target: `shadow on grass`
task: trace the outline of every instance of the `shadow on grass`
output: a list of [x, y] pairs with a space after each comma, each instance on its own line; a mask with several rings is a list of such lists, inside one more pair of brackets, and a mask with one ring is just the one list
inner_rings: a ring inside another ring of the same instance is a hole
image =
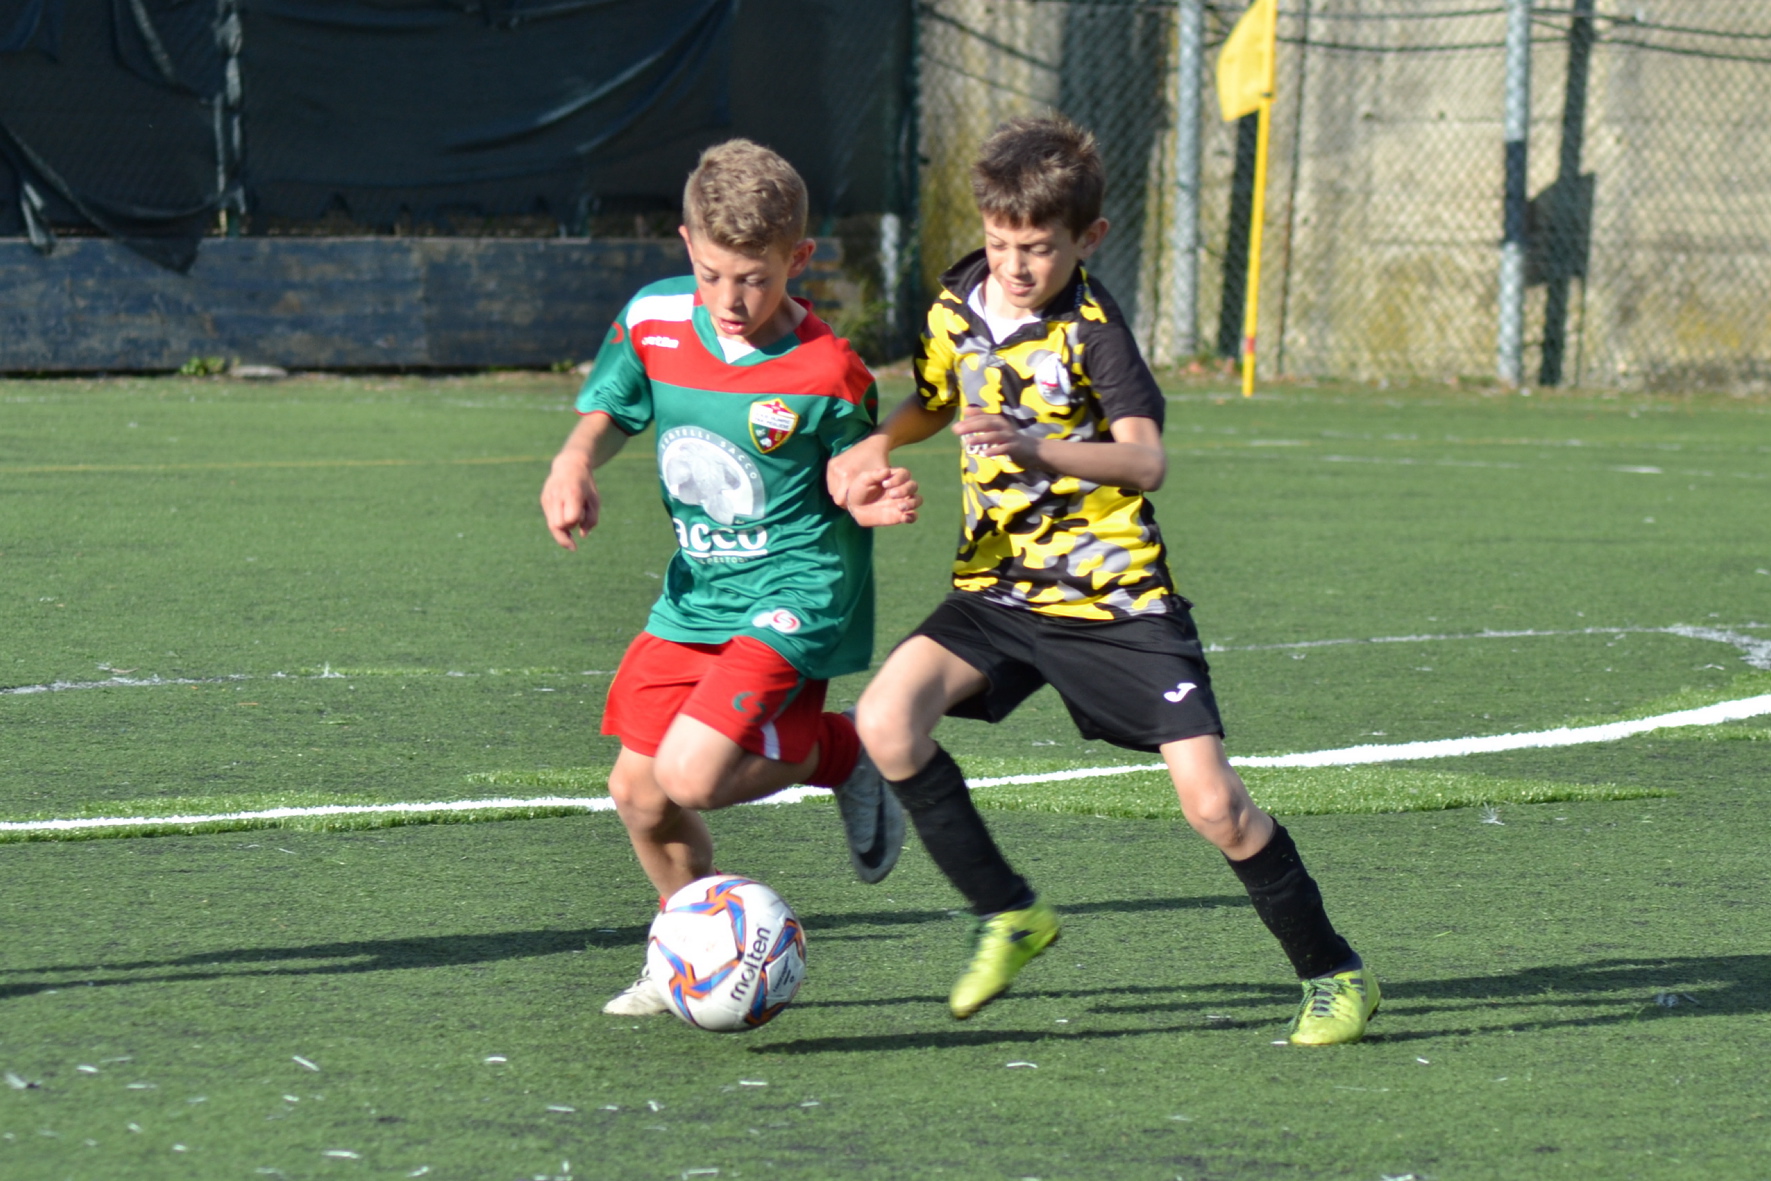
[[1085, 1042], [1157, 1035], [1193, 1034], [1221, 1029], [1236, 1031], [1237, 1026], [1190, 1023], [1167, 1026], [1053, 1033], [1046, 1030], [969, 1028], [870, 1036], [810, 1038], [772, 1044], [747, 1047], [749, 1053], [761, 1055], [798, 1055], [927, 1049], [955, 1049], [999, 1045]]
[[[634, 924], [613, 928], [518, 931], [204, 951], [174, 958], [0, 969], [0, 977], [60, 977], [0, 983], [0, 1000], [88, 984], [89, 977], [94, 987], [209, 980], [240, 976], [304, 976], [469, 966], [603, 948], [643, 945], [648, 926]], [[846, 928], [864, 929], [952, 922], [955, 912], [940, 910], [892, 910], [808, 916], [805, 922], [814, 937]], [[1245, 897], [1144, 899], [1087, 903], [1065, 908], [1071, 914], [1180, 910], [1247, 904]], [[291, 961], [333, 961], [295, 966]], [[146, 973], [118, 977], [114, 973]]]
[[[1118, 1005], [1096, 1004], [1081, 1011], [1106, 1015], [1149, 1013], [1180, 1013], [1197, 1010], [1216, 1010], [1238, 1004], [1291, 1004], [1298, 998], [1297, 985], [1224, 984], [1203, 986], [1174, 984], [1079, 989], [1042, 989], [1017, 987], [1012, 994], [1017, 999], [1086, 1000], [1108, 997], [1160, 996], [1170, 998], [1183, 991], [1192, 998], [1205, 991], [1213, 994], [1210, 999], [1166, 1000], [1160, 1003]], [[946, 995], [927, 995], [862, 998], [842, 1000], [796, 1002], [794, 1008], [813, 1009], [878, 1008], [897, 1005], [936, 1003], [945, 1005]]]
[[[1564, 1028], [1613, 1026], [1646, 1020], [1715, 1017], [1771, 1012], [1771, 955], [1610, 959], [1570, 965], [1551, 965], [1486, 976], [1387, 983], [1385, 1014], [1406, 1019], [1435, 1014], [1479, 1013], [1488, 1020], [1482, 1025], [1441, 1026], [1433, 1029], [1385, 1031], [1382, 1014], [1365, 1040], [1379, 1044], [1518, 1033]], [[1199, 1020], [1185, 1024], [1100, 1030], [959, 1029], [922, 1033], [813, 1038], [751, 1047], [752, 1053], [784, 1055], [852, 1052], [1148, 1036], [1245, 1028], [1266, 1024], [1258, 1020]], [[1293, 1005], [1298, 998], [1297, 986], [1226, 982], [1201, 985], [1139, 986], [1067, 990], [1016, 989], [1015, 999], [1098, 1000], [1086, 1011], [1104, 1018], [1157, 1013], [1179, 1016], [1241, 1005]], [[811, 1002], [804, 1007], [840, 1007], [941, 1002], [939, 997], [901, 997], [868, 1001]], [[1577, 1010], [1576, 1015], [1532, 1016], [1544, 1006]], [[1171, 999], [1113, 1004], [1114, 998], [1159, 997]]]
[[[1381, 1017], [1369, 1040], [1396, 1042], [1615, 1024], [1666, 1018], [1683, 1019], [1771, 1012], [1771, 955], [1615, 958], [1529, 967], [1510, 972], [1436, 979], [1386, 978], [1386, 1014], [1404, 1023], [1437, 1022], [1436, 1028], [1386, 1031]], [[61, 989], [211, 981], [234, 978], [303, 977], [466, 967], [608, 948], [634, 949], [645, 940], [646, 924], [608, 928], [549, 929], [257, 947], [195, 952], [174, 958], [0, 969], [0, 1001]], [[1070, 1038], [1106, 1038], [1233, 1028], [1242, 1023], [1204, 1021], [1202, 1011], [1238, 1006], [1289, 1006], [1297, 999], [1296, 985], [1278, 981], [1178, 982], [1077, 989], [1017, 989], [1015, 998], [1078, 1001], [1101, 1019], [1168, 1014], [1193, 1022], [1167, 1027], [1066, 1031], [967, 1028], [924, 1033], [821, 1038], [754, 1046], [754, 1052], [780, 1054], [870, 1051]], [[890, 910], [808, 915], [805, 924], [815, 938], [847, 929], [859, 932], [953, 922], [957, 912], [942, 910]], [[1235, 895], [1098, 901], [1065, 907], [1070, 916], [1246, 907], [1246, 897]], [[807, 1008], [880, 1009], [897, 1005], [941, 1005], [941, 996], [922, 995], [805, 1002]]]
[[[223, 979], [233, 977], [306, 976], [468, 966], [566, 953], [593, 948], [632, 946], [645, 940], [647, 926], [633, 925], [611, 929], [544, 930], [380, 940], [346, 941], [285, 947], [263, 947], [199, 952], [177, 958], [24, 968], [0, 969], [0, 975], [56, 975], [64, 978], [0, 984], [0, 1000], [89, 984], [98, 987]], [[336, 961], [302, 966], [276, 967], [258, 966], [309, 960]], [[120, 972], [149, 974], [88, 980], [81, 977]]]
[[[955, 920], [972, 921], [970, 913], [962, 909], [945, 910], [901, 910], [828, 914], [802, 913], [800, 917], [809, 936], [821, 936], [827, 933], [851, 928], [860, 929], [885, 928]], [[1182, 911], [1233, 907], [1246, 908], [1251, 905], [1245, 895], [1155, 898], [1115, 900], [1059, 905], [1060, 915], [1123, 914]]]

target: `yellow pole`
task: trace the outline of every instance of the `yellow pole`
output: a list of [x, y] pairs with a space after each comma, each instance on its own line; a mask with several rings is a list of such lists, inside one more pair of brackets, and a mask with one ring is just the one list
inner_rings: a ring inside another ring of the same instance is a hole
[[1250, 397], [1254, 391], [1260, 273], [1272, 97], [1270, 86], [1268, 93], [1262, 97], [1259, 108], [1253, 200], [1251, 211], [1248, 267], [1247, 271], [1243, 338], [1242, 395]]

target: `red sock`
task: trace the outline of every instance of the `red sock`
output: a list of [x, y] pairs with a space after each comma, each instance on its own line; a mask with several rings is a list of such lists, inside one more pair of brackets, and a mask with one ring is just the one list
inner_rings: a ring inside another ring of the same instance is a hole
[[822, 714], [818, 743], [820, 754], [818, 763], [806, 783], [813, 786], [832, 787], [843, 783], [854, 770], [861, 752], [861, 744], [853, 722], [843, 714], [827, 712]]

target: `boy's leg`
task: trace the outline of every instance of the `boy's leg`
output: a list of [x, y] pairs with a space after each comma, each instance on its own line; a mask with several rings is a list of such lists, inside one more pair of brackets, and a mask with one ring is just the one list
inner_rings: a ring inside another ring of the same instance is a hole
[[932, 730], [951, 707], [988, 689], [989, 681], [979, 670], [926, 635], [914, 635], [893, 652], [860, 699], [856, 719], [864, 744], [908, 813], [931, 858], [983, 920], [973, 961], [950, 995], [950, 1010], [963, 1020], [1006, 990], [1019, 970], [1058, 937], [1057, 917], [1005, 860], [973, 803], [961, 769], [932, 738]]
[[[680, 807], [703, 810], [761, 798], [797, 781], [836, 789], [857, 873], [866, 881], [878, 881], [893, 867], [902, 842], [903, 816], [871, 764], [862, 759], [860, 740], [849, 717], [823, 711], [826, 682], [807, 680], [777, 651], [747, 636], [716, 645], [676, 643], [643, 633], [630, 646], [610, 690], [602, 730], [620, 738], [624, 749], [652, 759], [643, 780]], [[658, 879], [680, 880], [682, 867], [654, 859]], [[874, 808], [859, 807], [870, 794]]]
[[670, 800], [655, 778], [655, 759], [623, 746], [609, 780], [610, 793], [641, 867], [661, 899], [712, 871], [713, 843], [706, 825], [699, 814]]
[[1210, 669], [1185, 603], [1178, 610], [1085, 628], [1049, 626], [1039, 634], [1040, 670], [1061, 695], [1084, 735], [1136, 750], [1159, 750], [1165, 759], [1188, 822], [1225, 854], [1259, 914], [1305, 982], [1306, 1003], [1291, 1038], [1308, 1043], [1357, 1040], [1378, 1000], [1376, 982], [1363, 972], [1360, 960], [1327, 919], [1319, 890], [1286, 830], [1255, 805], [1223, 751], [1221, 722], [1210, 680]]
[[1161, 748], [1188, 823], [1222, 851], [1248, 893], [1258, 915], [1280, 943], [1303, 983], [1304, 1002], [1290, 1037], [1301, 1045], [1357, 1041], [1381, 999], [1376, 979], [1364, 970], [1362, 961], [1328, 919], [1319, 888], [1304, 865], [1290, 834], [1252, 801], [1242, 781], [1225, 756], [1220, 737], [1205, 735], [1164, 744]]
[[716, 810], [766, 797], [789, 786], [807, 781], [819, 766], [820, 747], [814, 744], [807, 756], [796, 762], [784, 762], [748, 752], [737, 741], [695, 717], [680, 713], [673, 719], [654, 758], [654, 776], [664, 794], [679, 807], [700, 811]]
[[1252, 857], [1268, 844], [1277, 826], [1273, 819], [1253, 802], [1242, 781], [1226, 757], [1221, 738], [1212, 733], [1165, 744], [1160, 748], [1188, 823], [1233, 862]]
[[677, 716], [655, 756], [649, 757], [623, 747], [609, 780], [610, 792], [640, 863], [661, 899], [713, 871], [713, 841], [699, 812], [762, 798], [799, 781], [816, 766], [816, 755], [796, 764], [780, 763], [744, 752], [735, 742], [695, 719]]
[[[651, 755], [630, 747], [626, 735], [610, 780], [610, 792], [640, 864], [662, 901], [689, 883], [714, 872], [712, 838], [698, 811], [759, 799], [818, 772], [820, 743], [811, 734], [827, 735], [831, 726], [817, 714], [820, 692], [793, 716], [777, 718], [787, 729], [787, 746], [802, 756], [795, 762], [778, 761], [745, 750], [738, 741], [696, 718], [679, 713], [670, 720]], [[624, 1016], [643, 1016], [668, 1011], [663, 994], [644, 969], [633, 984], [609, 1001], [603, 1011]], [[637, 724], [632, 685], [629, 680], [619, 698], [627, 723], [619, 728], [644, 735], [631, 741], [649, 744], [655, 732]], [[682, 701], [690, 694], [664, 695], [664, 701]], [[697, 654], [689, 649], [678, 656], [687, 663]], [[653, 714], [668, 706], [652, 701]]]
[[671, 797], [689, 808], [714, 809], [761, 798], [795, 782], [834, 790], [853, 866], [860, 880], [874, 884], [889, 874], [901, 851], [904, 829], [903, 813], [863, 750], [851, 716], [824, 711], [827, 683], [807, 680], [777, 651], [749, 637], [740, 637], [726, 644], [709, 670], [676, 709], [668, 731], [659, 739], [659, 781]]
[[1008, 866], [972, 802], [960, 768], [932, 737], [933, 729], [951, 706], [986, 689], [988, 681], [977, 669], [927, 636], [915, 635], [896, 648], [864, 692], [857, 707], [857, 727], [870, 755], [904, 806], [934, 862], [980, 915], [1024, 907], [1032, 901], [1032, 892], [1025, 881]]
[[[610, 794], [641, 866], [657, 892], [660, 903], [683, 885], [711, 872], [713, 853], [712, 837], [700, 815], [672, 802], [656, 782], [653, 758], [623, 745], [609, 779]], [[604, 1013], [622, 1016], [651, 1016], [669, 1011], [664, 991], [655, 984], [645, 964], [632, 984], [610, 999], [603, 1008]]]

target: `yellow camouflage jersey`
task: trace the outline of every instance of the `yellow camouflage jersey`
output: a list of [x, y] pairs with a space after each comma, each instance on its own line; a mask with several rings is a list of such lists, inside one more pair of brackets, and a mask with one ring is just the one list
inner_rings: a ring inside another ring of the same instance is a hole
[[[943, 290], [931, 308], [914, 363], [920, 403], [931, 412], [975, 406], [1012, 419], [1023, 432], [1054, 439], [1111, 441], [1110, 424], [1117, 418], [1146, 417], [1162, 425], [1166, 404], [1111, 296], [1082, 268], [1040, 314], [998, 343], [970, 299], [988, 274], [983, 250], [961, 259], [942, 279]], [[954, 568], [954, 586], [996, 603], [1076, 620], [1106, 621], [1172, 610], [1175, 594], [1153, 508], [1141, 492], [1021, 467], [1008, 458], [972, 455], [961, 453], [965, 518]]]

